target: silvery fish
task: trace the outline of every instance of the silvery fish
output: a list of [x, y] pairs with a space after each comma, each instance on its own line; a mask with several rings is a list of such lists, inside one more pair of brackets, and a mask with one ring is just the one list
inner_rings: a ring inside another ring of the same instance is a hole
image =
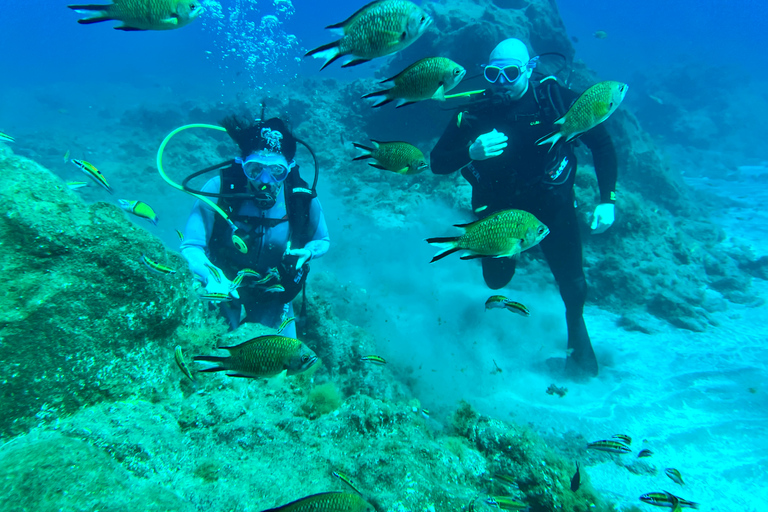
[[628, 84], [614, 81], [603, 81], [592, 86], [582, 93], [564, 115], [554, 122], [555, 130], [537, 141], [537, 145], [551, 144], [550, 150], [563, 138], [567, 143], [578, 136], [603, 122], [616, 110], [623, 100], [628, 89]]
[[308, 496], [279, 507], [263, 511], [264, 512], [376, 512], [375, 508], [364, 500], [359, 494], [343, 492], [338, 491], [336, 492], [326, 492]]
[[381, 82], [393, 82], [392, 88], [363, 95], [363, 99], [379, 96], [385, 96], [383, 100], [372, 106], [379, 107], [395, 100], [399, 100], [397, 108], [423, 100], [434, 99], [441, 101], [445, 101], [445, 94], [459, 84], [467, 72], [462, 66], [447, 58], [441, 57], [432, 57], [422, 59], [411, 65], [397, 75]]
[[4, 133], [0, 132], [0, 141], [5, 142], [15, 142], [15, 138], [11, 136]]
[[204, 372], [211, 372], [226, 371], [228, 376], [235, 377], [257, 378], [274, 376], [284, 371], [289, 375], [299, 374], [307, 370], [317, 363], [318, 359], [314, 352], [303, 343], [297, 339], [274, 335], [264, 335], [250, 340], [236, 346], [219, 348], [229, 351], [230, 356], [226, 357], [212, 356], [195, 356], [193, 361], [218, 363], [214, 366], [199, 371]]
[[470, 259], [484, 257], [506, 257], [515, 258], [522, 252], [536, 245], [549, 234], [549, 229], [532, 214], [524, 211], [511, 209], [497, 212], [472, 223], [454, 225], [465, 230], [462, 235], [454, 237], [428, 238], [427, 242], [442, 249], [432, 258], [431, 262], [437, 261], [459, 250], [465, 250], [469, 252], [460, 259]]
[[69, 5], [68, 7], [82, 14], [94, 14], [94, 16], [77, 20], [81, 24], [90, 24], [113, 20], [122, 22], [122, 25], [116, 26], [115, 30], [132, 31], [159, 30], [170, 30], [180, 28], [192, 22], [203, 10], [200, 0], [113, 0], [113, 4], [101, 5]]
[[391, 54], [406, 48], [423, 34], [432, 21], [431, 17], [420, 7], [408, 0], [377, 0], [364, 6], [343, 22], [325, 27], [334, 30], [340, 30], [343, 35], [341, 39], [309, 51], [304, 55], [327, 59], [321, 68], [323, 69], [342, 56], [351, 55], [357, 58], [343, 63], [342, 67], [358, 65], [375, 58]]
[[429, 165], [422, 151], [409, 143], [396, 141], [388, 142], [383, 142], [372, 140], [373, 148], [359, 144], [353, 143], [354, 147], [368, 152], [353, 159], [354, 161], [370, 158], [374, 159], [378, 163], [369, 163], [369, 165], [377, 169], [386, 170], [405, 175], [411, 175], [420, 173], [428, 169]]

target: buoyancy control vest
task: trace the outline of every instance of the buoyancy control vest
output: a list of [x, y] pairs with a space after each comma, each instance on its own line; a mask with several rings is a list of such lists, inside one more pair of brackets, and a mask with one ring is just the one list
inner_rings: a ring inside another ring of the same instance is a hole
[[[236, 248], [232, 241], [232, 228], [220, 216], [216, 216], [208, 246], [212, 263], [223, 270], [228, 277], [233, 278], [240, 269], [247, 268], [257, 269], [262, 255], [262, 238], [267, 231], [285, 222], [288, 223], [289, 239], [291, 248], [303, 248], [312, 238], [317, 229], [317, 222], [312, 223], [310, 217], [311, 202], [317, 195], [300, 176], [297, 165], [290, 171], [283, 184], [285, 200], [286, 214], [281, 218], [268, 218], [242, 215], [238, 213], [242, 204], [246, 199], [219, 198], [218, 204], [238, 226], [238, 233], [250, 250], [244, 254]], [[285, 303], [292, 301], [303, 287], [310, 267], [306, 264], [301, 268], [295, 268], [297, 257], [283, 257], [277, 268], [280, 274], [280, 283], [285, 290], [281, 292], [262, 293], [259, 289], [244, 287], [238, 289], [243, 301], [270, 302], [278, 301]], [[221, 193], [247, 193], [248, 180], [238, 163], [220, 170]]]

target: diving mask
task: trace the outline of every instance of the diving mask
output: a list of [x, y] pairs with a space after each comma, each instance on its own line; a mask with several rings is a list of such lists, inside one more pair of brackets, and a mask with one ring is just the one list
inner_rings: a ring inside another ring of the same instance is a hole
[[244, 159], [236, 158], [234, 161], [242, 166], [245, 176], [252, 181], [258, 181], [264, 183], [282, 183], [286, 178], [290, 170], [291, 166], [282, 155], [276, 154], [267, 154], [261, 152], [250, 155]]
[[538, 56], [529, 60], [525, 65], [512, 64], [504, 66], [501, 66], [490, 64], [484, 67], [484, 78], [490, 83], [496, 83], [502, 76], [506, 81], [508, 83], [512, 83], [519, 79], [522, 75], [535, 68], [537, 65], [539, 57]]

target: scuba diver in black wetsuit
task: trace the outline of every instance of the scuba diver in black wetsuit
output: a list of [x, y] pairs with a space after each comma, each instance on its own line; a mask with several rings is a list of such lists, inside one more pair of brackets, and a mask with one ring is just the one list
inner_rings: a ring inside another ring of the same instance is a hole
[[[537, 140], [551, 132], [554, 121], [563, 115], [578, 95], [559, 84], [551, 76], [537, 83], [529, 82], [537, 59], [530, 59], [526, 45], [518, 39], [508, 39], [501, 42], [492, 52], [484, 73], [486, 80], [492, 84], [480, 100], [471, 103], [455, 115], [431, 153], [431, 169], [436, 174], [447, 174], [460, 170], [472, 186], [472, 207], [481, 218], [505, 208], [529, 211], [550, 228], [550, 234], [540, 244], [558, 285], [566, 310], [569, 355], [566, 361], [566, 372], [573, 378], [597, 376], [598, 366], [583, 317], [587, 288], [583, 267], [581, 242], [575, 207], [573, 188], [576, 171], [576, 160], [572, 143], [558, 143], [551, 152], [548, 145], [537, 145]], [[614, 220], [615, 185], [617, 173], [617, 160], [614, 147], [606, 128], [601, 124], [584, 133], [580, 138], [592, 152], [600, 191], [600, 202], [592, 215], [592, 233], [602, 233], [611, 226]], [[485, 282], [492, 290], [504, 287], [514, 275], [516, 260], [505, 258], [483, 258], [482, 265]]]

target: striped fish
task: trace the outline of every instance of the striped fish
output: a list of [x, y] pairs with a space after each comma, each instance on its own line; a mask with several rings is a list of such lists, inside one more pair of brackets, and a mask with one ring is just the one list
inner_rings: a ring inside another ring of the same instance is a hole
[[361, 363], [362, 362], [369, 362], [378, 365], [384, 365], [386, 364], [386, 360], [382, 357], [377, 355], [365, 355], [360, 358]]
[[142, 262], [151, 270], [156, 273], [166, 275], [171, 275], [176, 274], [176, 271], [150, 258], [145, 255], [142, 255]]
[[113, 192], [106, 179], [102, 173], [94, 166], [90, 163], [86, 161], [77, 159], [71, 159], [71, 162], [77, 167], [82, 170], [85, 174], [91, 178], [98, 184], [105, 189], [111, 194]]
[[594, 442], [588, 444], [587, 448], [611, 453], [622, 454], [631, 453], [631, 448], [622, 442], [613, 440], [601, 440]]

